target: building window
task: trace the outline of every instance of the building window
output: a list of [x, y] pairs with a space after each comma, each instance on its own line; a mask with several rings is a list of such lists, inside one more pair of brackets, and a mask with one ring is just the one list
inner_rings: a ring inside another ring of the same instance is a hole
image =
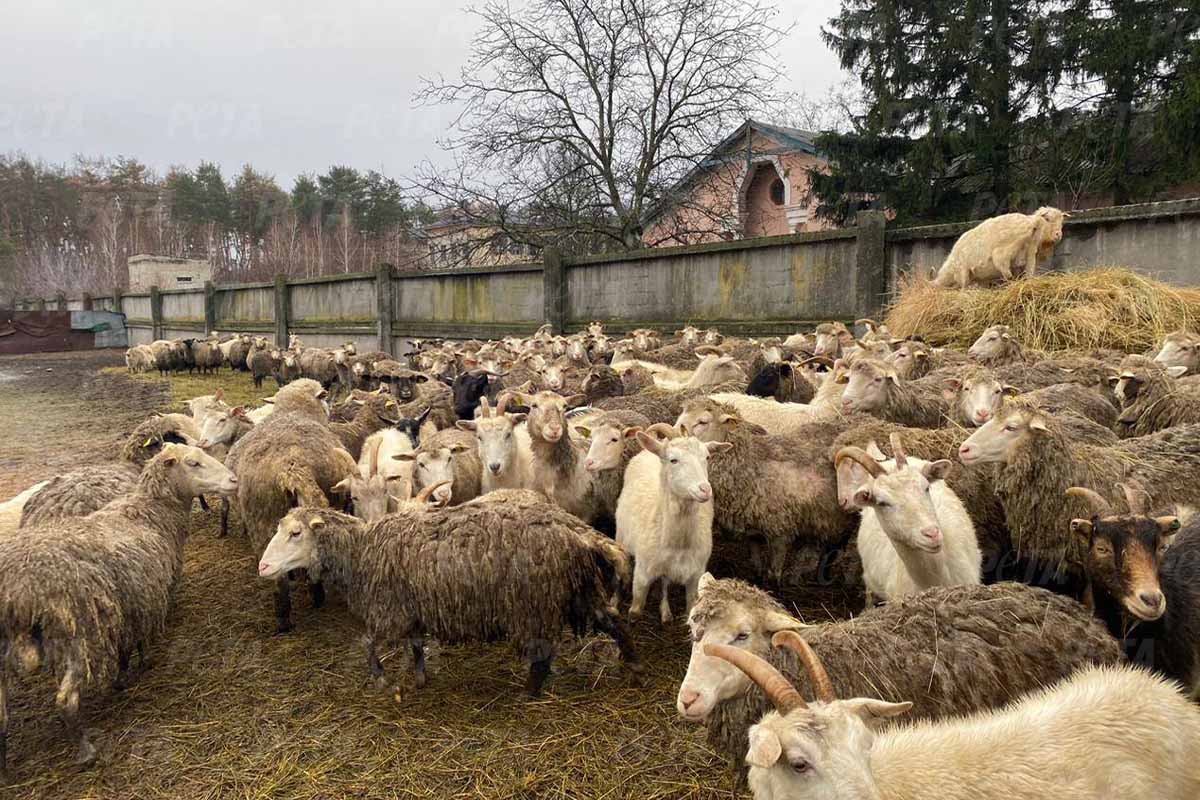
[[770, 198], [772, 203], [778, 206], [782, 206], [785, 201], [785, 187], [781, 179], [776, 178], [770, 186]]

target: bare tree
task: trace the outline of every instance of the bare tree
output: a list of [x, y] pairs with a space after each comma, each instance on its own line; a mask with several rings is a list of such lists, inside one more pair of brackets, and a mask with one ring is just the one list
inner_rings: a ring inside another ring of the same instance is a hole
[[[457, 80], [429, 80], [417, 97], [422, 102], [454, 104], [462, 109], [444, 146], [457, 156], [457, 167], [448, 171], [423, 168], [417, 182], [433, 200], [475, 214], [507, 235], [540, 246], [572, 237], [620, 248], [642, 247], [642, 221], [646, 210], [710, 153], [713, 147], [746, 119], [778, 106], [782, 73], [774, 51], [787, 31], [775, 23], [776, 8], [756, 1], [730, 0], [532, 0], [516, 9], [503, 0], [493, 0], [471, 10], [483, 23]], [[532, 214], [546, 221], [544, 229], [532, 224]]]

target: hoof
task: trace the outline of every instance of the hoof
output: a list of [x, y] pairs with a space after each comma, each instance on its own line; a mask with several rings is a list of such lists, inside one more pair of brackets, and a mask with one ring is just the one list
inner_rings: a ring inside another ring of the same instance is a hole
[[420, 689], [426, 687], [428, 680], [426, 675], [423, 671], [415, 674], [414, 683], [416, 688]]
[[96, 762], [97, 754], [96, 748], [89, 742], [86, 741], [81, 743], [77, 752], [74, 763], [78, 766], [85, 767], [91, 766]]
[[630, 662], [626, 662], [626, 667], [633, 673], [639, 675], [643, 673], [645, 668], [642, 662], [638, 661], [632, 661]]
[[670, 624], [674, 618], [672, 613], [669, 612], [661, 615], [660, 618], [663, 625]]
[[386, 675], [380, 675], [374, 679], [375, 686], [381, 691], [387, 692], [392, 690], [392, 687], [387, 679]]
[[295, 625], [290, 622], [286, 623], [278, 623], [275, 635], [284, 635], [290, 633], [295, 629]]

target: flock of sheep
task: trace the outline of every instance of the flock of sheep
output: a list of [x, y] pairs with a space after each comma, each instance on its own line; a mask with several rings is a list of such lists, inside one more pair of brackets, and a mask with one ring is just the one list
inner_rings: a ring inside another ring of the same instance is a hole
[[[20, 527], [0, 544], [0, 772], [4, 769], [10, 683], [45, 670], [57, 681], [56, 703], [85, 764], [96, 754], [79, 720], [80, 699], [128, 681], [133, 656], [165, 631], [180, 577], [194, 498], [216, 497], [259, 558], [258, 576], [274, 582], [277, 630], [293, 630], [291, 592], [306, 585], [316, 608], [334, 590], [362, 622], [368, 670], [382, 690], [399, 694], [379, 655], [397, 647], [411, 651], [416, 686], [425, 684], [424, 643], [512, 642], [529, 663], [528, 691], [541, 692], [564, 629], [610, 636], [631, 671], [641, 667], [628, 625], [641, 617], [651, 587], [661, 587], [657, 625], [674, 625], [670, 587], [683, 586], [692, 654], [676, 698], [680, 715], [701, 725], [759, 798], [1144, 798], [1192, 800], [1200, 796], [1200, 519], [1192, 518], [1200, 461], [1200, 335], [1173, 333], [1154, 354], [1030, 352], [1002, 325], [985, 331], [966, 354], [894, 338], [882, 324], [860, 319], [858, 335], [836, 322], [780, 340], [730, 339], [688, 326], [668, 340], [646, 329], [612, 340], [598, 322], [567, 338], [540, 331], [489, 342], [414, 342], [407, 357], [291, 345], [278, 351], [248, 336], [155, 343], [129, 350], [129, 369], [218, 369], [225, 364], [277, 379], [280, 389], [260, 408], [230, 407], [219, 393], [191, 400], [188, 414], [156, 415], [131, 433], [118, 462], [59, 476], [21, 495]], [[861, 578], [867, 610], [851, 620], [809, 626], [793, 616], [765, 587], [814, 581], [805, 552]], [[746, 540], [758, 584], [709, 574], [714, 538]]]

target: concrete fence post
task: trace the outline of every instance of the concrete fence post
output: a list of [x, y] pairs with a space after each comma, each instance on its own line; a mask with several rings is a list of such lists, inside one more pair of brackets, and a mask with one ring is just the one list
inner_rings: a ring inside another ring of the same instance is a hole
[[287, 347], [289, 332], [288, 326], [289, 318], [289, 294], [286, 276], [278, 274], [275, 279], [274, 294], [274, 316], [276, 345], [282, 348]]
[[210, 280], [205, 282], [204, 287], [204, 319], [205, 335], [211, 334], [216, 329], [216, 304], [215, 300], [216, 292], [214, 283]]
[[152, 336], [152, 340], [156, 340], [163, 339], [165, 335], [163, 328], [162, 307], [162, 300], [159, 285], [152, 285], [149, 290], [150, 296], [150, 303]]
[[378, 266], [376, 277], [377, 307], [377, 325], [379, 349], [390, 356], [394, 355], [392, 326], [394, 314], [392, 292], [392, 268], [390, 264], [382, 263]]
[[869, 210], [857, 212], [857, 242], [853, 292], [857, 317], [871, 317], [877, 315], [884, 305], [888, 289], [885, 239], [886, 227], [886, 217], [883, 211]]
[[93, 297], [89, 292], [85, 292], [82, 297], [82, 309], [89, 311], [94, 309], [94, 301]]
[[112, 310], [116, 313], [123, 314], [122, 301], [123, 292], [119, 286], [113, 289], [112, 297], [113, 305]]
[[567, 317], [566, 300], [566, 285], [565, 262], [560, 250], [551, 246], [543, 249], [543, 270], [544, 312], [545, 322], [550, 323], [553, 334], [564, 334]]
[[65, 293], [59, 291], [55, 296], [55, 308], [60, 311], [68, 309], [68, 302]]
[[45, 299], [40, 297], [35, 300], [34, 309], [38, 311], [45, 311], [47, 303]]

